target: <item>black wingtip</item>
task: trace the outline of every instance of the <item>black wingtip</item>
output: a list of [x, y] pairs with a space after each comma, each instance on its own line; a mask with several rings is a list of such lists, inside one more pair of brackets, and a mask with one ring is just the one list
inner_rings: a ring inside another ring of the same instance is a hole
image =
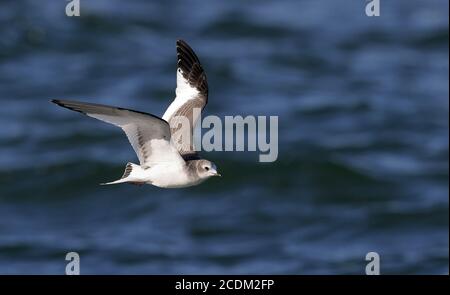
[[69, 108], [70, 110], [70, 108], [66, 106], [63, 102], [63, 101], [56, 99], [52, 99], [49, 101], [57, 105], [65, 108]]
[[194, 51], [184, 40], [178, 39], [177, 42], [177, 68], [181, 70], [183, 77], [188, 80], [190, 85], [196, 88], [201, 92], [206, 95], [208, 94], [208, 89], [206, 75], [202, 67], [199, 59]]
[[51, 102], [56, 104], [61, 107], [74, 111], [84, 114], [86, 114], [86, 113], [80, 110], [79, 110], [67, 105], [64, 101], [56, 99], [52, 99]]
[[[181, 39], [178, 39], [176, 43], [177, 47], [177, 52], [178, 50], [179, 54], [183, 53], [185, 55], [187, 55], [194, 59], [192, 60], [199, 63], [200, 63], [199, 60], [194, 51], [189, 44], [185, 41]], [[184, 50], [184, 53], [183, 52]]]
[[176, 43], [177, 47], [187, 48], [191, 50], [192, 51], [193, 51], [189, 44], [184, 40], [182, 39], [177, 39]]

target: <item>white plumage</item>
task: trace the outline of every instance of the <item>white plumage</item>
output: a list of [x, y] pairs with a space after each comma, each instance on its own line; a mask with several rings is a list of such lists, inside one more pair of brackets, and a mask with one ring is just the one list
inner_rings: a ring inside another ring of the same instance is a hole
[[[64, 100], [51, 100], [56, 104], [119, 127], [124, 131], [138, 158], [140, 165], [128, 163], [122, 178], [105, 184], [131, 183], [138, 184], [152, 184], [159, 187], [172, 188], [191, 186], [202, 182], [212, 176], [221, 176], [217, 172], [214, 164], [207, 160], [202, 160], [192, 148], [192, 131], [199, 117], [192, 109], [197, 108], [203, 109], [207, 102], [207, 87], [206, 76], [195, 53], [183, 40], [177, 40], [177, 52], [178, 60], [176, 97], [164, 114], [162, 119], [152, 114], [116, 107], [97, 104]], [[184, 141], [180, 135], [184, 132], [176, 132], [179, 127], [190, 128], [183, 133], [190, 135]], [[189, 122], [188, 126], [178, 126], [179, 118], [184, 118]]]

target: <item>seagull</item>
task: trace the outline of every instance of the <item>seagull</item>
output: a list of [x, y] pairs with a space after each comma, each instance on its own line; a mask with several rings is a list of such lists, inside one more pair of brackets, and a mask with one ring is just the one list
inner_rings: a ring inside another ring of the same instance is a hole
[[[139, 164], [127, 163], [122, 177], [118, 180], [101, 184], [106, 185], [128, 183], [139, 185], [148, 184], [163, 188], [182, 188], [197, 185], [209, 178], [215, 176], [221, 176], [218, 172], [215, 164], [208, 160], [202, 159], [193, 147], [193, 130], [208, 100], [208, 87], [206, 75], [197, 56], [189, 45], [184, 40], [177, 40], [176, 44], [177, 52], [177, 79], [176, 96], [164, 114], [162, 118], [148, 113], [119, 107], [90, 103], [56, 99], [50, 101], [60, 106], [84, 114], [88, 116], [120, 127], [125, 133], [139, 160]], [[181, 124], [181, 128], [188, 128], [187, 133], [179, 132], [180, 118], [188, 120], [189, 124]], [[187, 140], [183, 140], [184, 134], [189, 134]]]

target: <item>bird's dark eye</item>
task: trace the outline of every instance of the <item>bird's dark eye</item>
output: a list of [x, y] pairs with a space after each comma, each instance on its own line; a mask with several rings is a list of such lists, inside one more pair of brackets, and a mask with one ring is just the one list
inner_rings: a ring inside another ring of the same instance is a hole
[[209, 171], [210, 168], [206, 166], [203, 168], [207, 171]]

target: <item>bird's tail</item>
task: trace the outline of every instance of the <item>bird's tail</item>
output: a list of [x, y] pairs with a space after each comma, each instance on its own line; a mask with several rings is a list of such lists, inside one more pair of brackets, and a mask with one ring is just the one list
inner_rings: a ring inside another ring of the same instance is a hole
[[102, 185], [109, 185], [123, 183], [129, 182], [134, 183], [140, 183], [140, 182], [144, 183], [140, 177], [139, 176], [140, 173], [142, 169], [139, 165], [130, 162], [126, 165], [124, 173], [120, 179], [115, 181], [104, 183], [99, 184]]

